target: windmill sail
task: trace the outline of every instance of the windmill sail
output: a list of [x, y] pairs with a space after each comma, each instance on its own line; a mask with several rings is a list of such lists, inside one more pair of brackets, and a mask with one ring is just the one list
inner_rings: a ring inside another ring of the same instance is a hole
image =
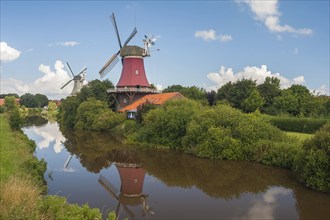
[[80, 91], [83, 86], [83, 82], [85, 79], [85, 70], [86, 72], [87, 68], [85, 68], [77, 74], [75, 76], [68, 62], [66, 62], [68, 70], [69, 70], [70, 74], [74, 77], [61, 87], [61, 89], [62, 89], [68, 85], [71, 81], [74, 81], [74, 85], [73, 89], [71, 93], [72, 96], [75, 95], [80, 92]]
[[120, 48], [118, 52], [113, 55], [108, 61], [101, 69], [99, 72], [101, 78], [102, 78], [113, 69], [118, 62], [119, 60], [118, 56], [123, 48], [129, 43], [132, 38], [136, 35], [137, 31], [136, 27], [135, 27], [130, 35], [125, 42], [124, 45], [122, 45], [121, 40], [119, 34], [118, 28], [115, 17], [114, 13], [111, 14], [110, 19], [111, 21], [117, 37], [118, 43]]
[[101, 77], [102, 78], [113, 69], [118, 62], [119, 61], [118, 54], [120, 53], [117, 53], [113, 55], [110, 59], [103, 67], [99, 72], [99, 73]]

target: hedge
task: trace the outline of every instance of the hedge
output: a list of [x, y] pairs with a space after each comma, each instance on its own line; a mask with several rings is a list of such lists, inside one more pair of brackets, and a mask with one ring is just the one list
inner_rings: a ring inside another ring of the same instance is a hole
[[289, 117], [269, 116], [264, 116], [268, 118], [269, 118], [270, 122], [275, 126], [284, 131], [296, 132], [305, 133], [310, 133], [310, 134], [314, 133], [324, 125], [330, 119], [318, 118], [303, 118]]

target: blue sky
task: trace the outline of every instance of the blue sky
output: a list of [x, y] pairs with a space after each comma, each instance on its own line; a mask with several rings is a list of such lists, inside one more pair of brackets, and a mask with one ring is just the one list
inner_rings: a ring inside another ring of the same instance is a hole
[[[67, 96], [71, 91], [73, 84], [63, 90], [59, 90], [70, 78], [64, 65], [67, 60], [75, 73], [87, 66], [87, 81], [100, 78], [98, 72], [106, 62], [119, 48], [109, 17], [113, 11], [115, 13], [121, 39], [124, 42], [136, 25], [138, 32], [129, 44], [143, 46], [142, 38], [145, 34], [158, 36], [156, 43], [151, 49], [151, 57], [145, 58], [145, 68], [149, 82], [163, 88], [173, 84], [188, 86], [195, 85], [209, 90], [218, 88], [227, 82], [249, 77], [261, 83], [267, 75], [281, 78], [282, 87], [286, 88], [294, 83], [306, 85], [309, 89], [329, 94], [329, 1], [245, 1], [136, 1], [132, 2], [118, 1], [1, 1], [1, 93], [15, 92], [22, 95], [27, 92], [45, 94], [51, 98], [61, 98]], [[120, 63], [105, 77], [115, 84], [118, 82], [121, 71], [121, 64]]]

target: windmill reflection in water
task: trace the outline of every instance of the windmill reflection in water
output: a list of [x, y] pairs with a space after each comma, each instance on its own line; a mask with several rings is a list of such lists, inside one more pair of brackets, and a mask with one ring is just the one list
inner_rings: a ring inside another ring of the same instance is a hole
[[116, 155], [113, 163], [116, 167], [118, 171], [120, 178], [121, 182], [120, 193], [117, 189], [104, 175], [100, 174], [98, 181], [103, 188], [113, 197], [118, 201], [116, 213], [118, 219], [123, 208], [130, 218], [134, 218], [135, 214], [126, 206], [134, 206], [141, 205], [143, 216], [154, 213], [147, 203], [147, 199], [148, 195], [142, 193], [144, 180], [145, 176], [145, 171], [142, 167], [141, 164], [134, 160], [134, 153], [123, 150], [124, 151], [118, 151]]

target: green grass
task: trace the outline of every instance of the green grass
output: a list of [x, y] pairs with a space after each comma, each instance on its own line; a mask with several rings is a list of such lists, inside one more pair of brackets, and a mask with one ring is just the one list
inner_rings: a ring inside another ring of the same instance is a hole
[[297, 139], [301, 142], [304, 142], [305, 140], [310, 139], [315, 135], [313, 134], [302, 133], [294, 132], [284, 132], [289, 136], [294, 137], [299, 138]]
[[0, 114], [0, 124], [1, 128], [0, 139], [0, 165], [1, 163], [0, 172], [1, 182], [7, 180], [10, 175], [26, 175], [21, 168], [25, 162], [33, 157], [31, 153], [29, 153], [29, 147], [27, 147], [27, 139], [25, 135], [20, 132], [15, 131], [11, 131], [10, 126], [9, 128], [8, 120], [4, 114]]

